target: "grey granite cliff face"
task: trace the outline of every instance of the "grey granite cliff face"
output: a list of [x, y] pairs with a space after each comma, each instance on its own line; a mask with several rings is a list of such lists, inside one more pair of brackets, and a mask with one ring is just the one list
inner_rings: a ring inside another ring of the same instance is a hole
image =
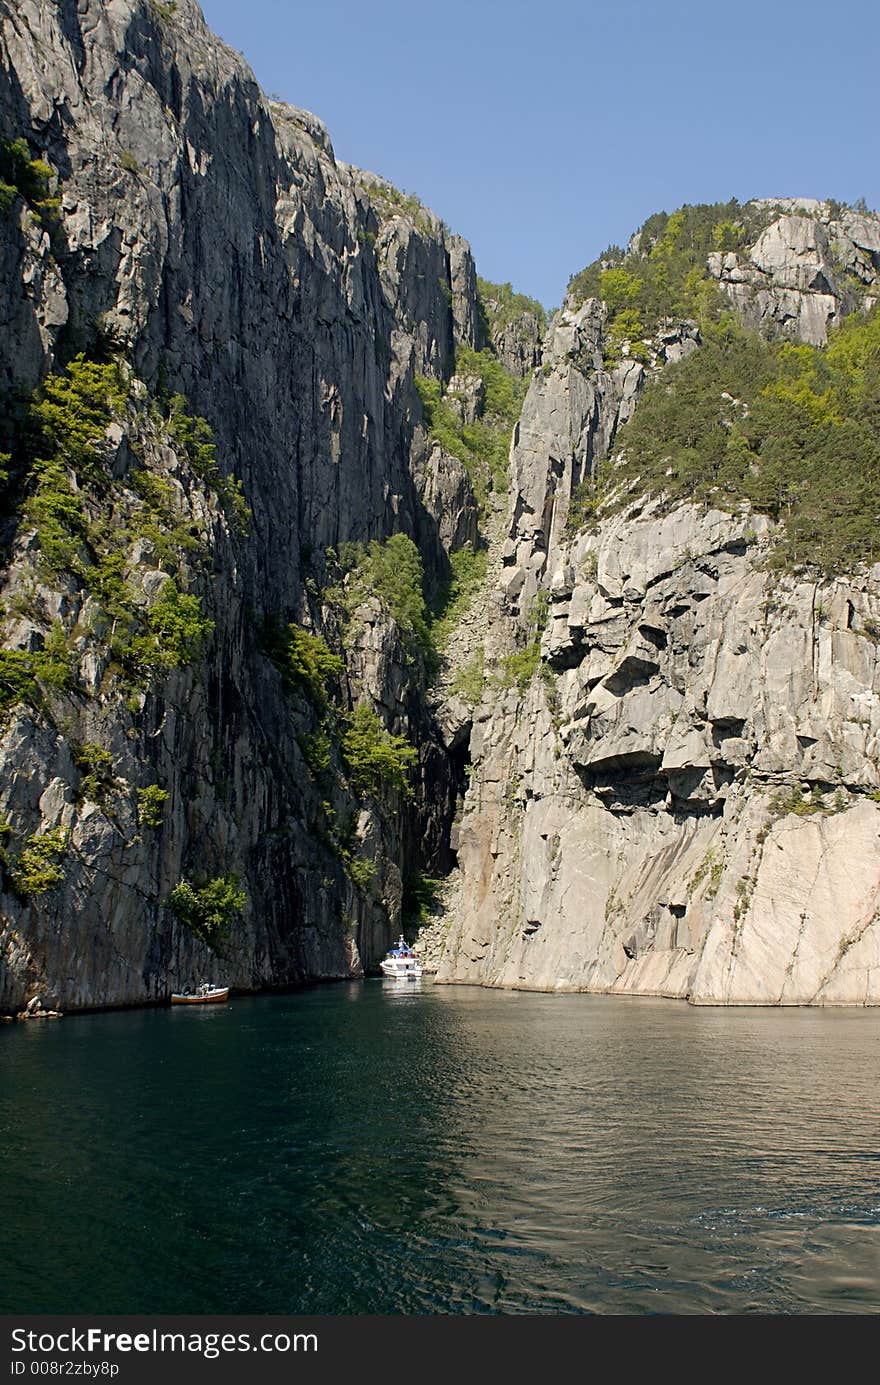
[[826, 343], [828, 330], [857, 306], [871, 306], [876, 300], [876, 287], [880, 263], [880, 222], [877, 217], [815, 200], [789, 199], [782, 201], [752, 204], [774, 218], [745, 253], [716, 252], [709, 256], [709, 269], [746, 326], [817, 345]]
[[[102, 641], [87, 634], [84, 593], [46, 579], [25, 523], [13, 534], [2, 585], [5, 647], [33, 651], [58, 619], [76, 651], [78, 690], [52, 699], [52, 716], [18, 705], [0, 733], [0, 808], [17, 844], [60, 828], [69, 835], [60, 885], [28, 901], [7, 887], [0, 909], [0, 1008], [16, 1009], [34, 995], [65, 1008], [154, 1000], [209, 973], [244, 987], [358, 973], [382, 952], [399, 921], [402, 874], [417, 859], [443, 869], [454, 784], [392, 623], [376, 618], [345, 679], [351, 697], [370, 696], [390, 730], [409, 735], [421, 755], [416, 803], [394, 803], [383, 816], [343, 796], [333, 811], [354, 818], [356, 853], [374, 861], [373, 883], [358, 888], [322, 830], [322, 789], [311, 775], [301, 747], [315, 725], [309, 707], [290, 698], [259, 640], [265, 617], [320, 627], [325, 548], [404, 531], [416, 539], [432, 584], [445, 574], [445, 549], [473, 526], [474, 501], [465, 477], [430, 461], [412, 376], [449, 374], [457, 342], [474, 343], [477, 283], [469, 248], [425, 209], [388, 205], [379, 180], [337, 162], [324, 125], [308, 113], [266, 101], [244, 61], [211, 35], [191, 0], [166, 8], [142, 0], [24, 1], [0, 7], [0, 121], [5, 139], [21, 137], [56, 170], [60, 213], [48, 230], [20, 197], [0, 226], [0, 388], [30, 392], [57, 363], [110, 345], [128, 361], [135, 389], [180, 391], [213, 428], [222, 469], [240, 479], [253, 516], [250, 535], [235, 534], [213, 495], [167, 436], [130, 417], [115, 426], [121, 508], [137, 506], [127, 481], [133, 445], [146, 468], [174, 487], [178, 505], [210, 553], [209, 565], [190, 564], [187, 581], [215, 626], [203, 660], [154, 681], [135, 705], [124, 695]], [[220, 961], [164, 907], [177, 880], [238, 872], [249, 902]], [[114, 789], [99, 805], [84, 796], [72, 748], [95, 743], [112, 754]], [[130, 557], [126, 575], [145, 603], [163, 579], [149, 548]], [[159, 828], [138, 830], [136, 790], [154, 782], [168, 793]]]
[[[525, 306], [528, 301], [510, 304], [492, 296], [494, 286], [486, 285], [481, 304], [484, 320], [483, 333], [502, 365], [514, 376], [523, 379], [540, 364], [544, 321], [544, 315], [537, 312], [537, 305]], [[510, 290], [510, 285], [501, 286], [502, 293]]]
[[[456, 831], [459, 867], [438, 979], [500, 986], [665, 995], [703, 1004], [880, 1004], [880, 569], [821, 583], [776, 576], [765, 565], [772, 524], [765, 516], [635, 501], [575, 536], [570, 527], [571, 493], [613, 447], [616, 431], [636, 406], [648, 372], [699, 347], [697, 324], [668, 322], [648, 344], [649, 366], [625, 358], [611, 372], [603, 368], [604, 306], [592, 300], [559, 313], [550, 326], [513, 440], [511, 501], [496, 582], [482, 600], [491, 613], [483, 695], [472, 711], [470, 782]], [[829, 218], [826, 204], [815, 204], [816, 220], [782, 207], [751, 250], [709, 261], [747, 323], [817, 343], [847, 309], [872, 304], [877, 278], [877, 217]], [[853, 272], [844, 289], [828, 268], [831, 242]]]

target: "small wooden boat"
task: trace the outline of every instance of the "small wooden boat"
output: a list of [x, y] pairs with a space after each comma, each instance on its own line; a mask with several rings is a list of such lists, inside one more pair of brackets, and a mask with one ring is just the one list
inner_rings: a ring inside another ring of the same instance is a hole
[[196, 991], [184, 993], [172, 993], [171, 998], [171, 1004], [185, 1004], [189, 1005], [219, 1003], [226, 1001], [229, 995], [229, 987], [218, 987], [206, 983], [198, 987]]

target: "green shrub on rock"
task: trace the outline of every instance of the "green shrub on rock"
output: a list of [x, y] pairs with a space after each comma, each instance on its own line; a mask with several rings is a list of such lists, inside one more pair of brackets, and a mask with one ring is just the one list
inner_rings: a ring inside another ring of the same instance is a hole
[[515, 686], [522, 692], [529, 685], [540, 663], [540, 639], [533, 639], [526, 647], [505, 656], [501, 664], [500, 677], [500, 685], [505, 688]]
[[482, 412], [472, 423], [465, 423], [441, 381], [417, 375], [414, 382], [421, 402], [426, 432], [448, 453], [461, 461], [469, 473], [477, 500], [481, 507], [485, 505], [489, 487], [502, 493], [507, 488], [510, 439], [513, 427], [517, 420], [527, 384], [507, 373], [490, 348], [479, 352], [462, 345], [456, 353], [455, 374], [480, 378], [483, 390]]
[[439, 591], [431, 613], [430, 635], [435, 649], [442, 652], [468, 609], [476, 593], [485, 581], [487, 569], [487, 550], [479, 548], [475, 550], [468, 545], [449, 554], [450, 578]]
[[102, 465], [102, 446], [108, 425], [124, 411], [128, 397], [128, 389], [118, 364], [93, 361], [80, 354], [69, 362], [63, 373], [49, 375], [43, 384], [41, 397], [31, 407], [31, 417], [40, 434], [35, 450], [40, 457], [57, 459], [74, 470], [80, 478], [105, 482], [109, 479]]
[[31, 157], [29, 146], [23, 137], [9, 141], [0, 139], [0, 213], [7, 214], [11, 211], [19, 195], [26, 201], [36, 217], [44, 224], [51, 224], [58, 214], [60, 204], [57, 198], [49, 195], [49, 184], [54, 175], [54, 170], [44, 159]]
[[440, 902], [441, 896], [440, 892], [443, 882], [441, 878], [425, 876], [421, 871], [417, 870], [403, 877], [402, 916], [413, 928], [425, 926]]
[[141, 829], [157, 829], [163, 825], [163, 806], [170, 793], [157, 785], [153, 784], [137, 790], [138, 812], [138, 823]]
[[178, 393], [172, 396], [169, 404], [168, 431], [177, 447], [184, 451], [194, 472], [217, 494], [227, 515], [239, 532], [246, 534], [250, 528], [252, 514], [244, 498], [241, 481], [236, 477], [223, 475], [217, 457], [213, 432], [205, 417], [190, 414], [185, 397]]
[[45, 638], [42, 650], [34, 651], [0, 650], [0, 716], [22, 702], [38, 707], [43, 704], [42, 690], [49, 689], [58, 692], [69, 691], [74, 685], [73, 659], [68, 649], [65, 635], [60, 623], [56, 623]]
[[214, 623], [202, 615], [200, 601], [196, 596], [180, 592], [175, 582], [169, 579], [164, 585], [157, 599], [149, 609], [146, 616], [151, 635], [134, 638], [132, 644], [137, 659], [146, 668], [173, 669], [178, 668], [200, 656], [214, 629]]
[[491, 325], [497, 328], [504, 328], [516, 323], [518, 319], [526, 315], [534, 317], [541, 331], [546, 327], [547, 317], [546, 311], [540, 302], [513, 290], [511, 283], [496, 283], [477, 276], [477, 284], [479, 309], [484, 319], [484, 336], [488, 336], [490, 324], [487, 314], [487, 305], [491, 303]]
[[345, 582], [327, 591], [327, 598], [341, 606], [350, 617], [358, 605], [371, 596], [376, 597], [396, 622], [410, 650], [431, 657], [431, 643], [423, 585], [424, 575], [421, 557], [413, 539], [399, 532], [383, 542], [375, 540], [366, 545], [351, 543], [340, 545], [339, 562]]
[[[243, 520], [240, 486], [220, 473], [211, 432], [205, 420], [189, 415], [181, 395], [173, 397], [167, 414], [131, 383], [126, 367], [115, 361], [93, 360], [79, 354], [9, 414], [11, 451], [0, 454], [0, 503], [4, 512], [34, 530], [34, 562], [44, 583], [89, 594], [88, 629], [77, 633], [91, 635], [110, 657], [110, 671], [133, 688], [201, 656], [214, 628], [195, 594], [185, 589], [208, 554], [206, 528], [188, 498], [200, 488], [149, 469], [148, 460], [161, 469], [164, 459], [156, 444], [171, 440], [195, 477], [214, 489], [237, 523]], [[0, 714], [22, 700], [41, 706], [45, 689], [65, 690], [73, 684], [73, 661], [60, 626], [48, 636], [43, 651], [5, 651], [0, 658]], [[147, 568], [161, 568], [169, 578], [151, 603], [137, 577]]]
[[113, 759], [111, 753], [99, 745], [92, 743], [80, 743], [72, 746], [72, 757], [75, 765], [80, 771], [80, 797], [95, 803], [102, 803], [114, 786], [112, 771]]
[[402, 737], [393, 735], [385, 729], [375, 711], [362, 703], [353, 712], [341, 741], [343, 758], [349, 771], [351, 784], [360, 795], [378, 796], [386, 786], [408, 798], [413, 796], [407, 777], [408, 768], [417, 760], [417, 750]]
[[265, 639], [268, 654], [280, 671], [286, 686], [293, 690], [303, 692], [318, 710], [323, 711], [327, 706], [330, 683], [341, 675], [345, 665], [338, 655], [332, 652], [324, 639], [296, 624], [292, 623], [280, 629], [269, 624]]
[[721, 301], [707, 275], [707, 255], [715, 249], [733, 249], [755, 238], [764, 223], [765, 213], [752, 205], [741, 206], [734, 200], [727, 203], [685, 205], [671, 214], [660, 212], [646, 221], [628, 252], [611, 245], [600, 257], [569, 280], [568, 298], [577, 308], [590, 296], [607, 301], [609, 328], [620, 313], [635, 310], [650, 328], [663, 317], [704, 318], [707, 307], [717, 317]]
[[50, 891], [63, 880], [64, 873], [61, 863], [69, 841], [69, 832], [60, 827], [42, 834], [34, 834], [27, 841], [11, 874], [12, 884], [18, 894], [24, 898], [36, 897]]
[[211, 878], [198, 886], [183, 878], [173, 890], [168, 899], [168, 907], [178, 920], [187, 926], [190, 931], [214, 949], [225, 940], [235, 920], [247, 904], [247, 897], [235, 873]]

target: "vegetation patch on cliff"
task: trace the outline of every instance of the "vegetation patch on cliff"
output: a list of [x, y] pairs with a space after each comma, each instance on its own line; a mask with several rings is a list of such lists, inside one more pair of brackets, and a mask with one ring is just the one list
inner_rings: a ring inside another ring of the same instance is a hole
[[346, 624], [344, 638], [350, 638], [351, 625], [359, 608], [371, 598], [377, 599], [397, 625], [411, 659], [420, 664], [429, 683], [439, 670], [439, 657], [486, 577], [487, 554], [485, 549], [466, 546], [449, 554], [450, 576], [440, 587], [429, 608], [424, 594], [424, 571], [420, 554], [414, 542], [407, 535], [397, 534], [383, 542], [373, 541], [366, 545], [348, 543], [340, 546], [334, 583], [323, 592], [325, 601], [343, 613]]
[[[390, 734], [372, 708], [362, 702], [349, 713], [344, 710], [337, 683], [346, 668], [343, 658], [331, 650], [324, 638], [293, 623], [282, 628], [272, 622], [267, 626], [266, 649], [292, 691], [303, 693], [317, 723], [297, 737], [310, 774], [329, 789], [334, 775], [356, 795], [381, 799], [387, 789], [412, 798], [407, 772], [418, 756], [405, 737]], [[425, 668], [432, 665], [434, 653], [423, 590], [423, 567], [415, 543], [402, 533], [381, 542], [342, 545], [338, 554], [329, 553], [333, 583], [323, 592], [323, 602], [342, 617], [343, 639], [348, 641], [359, 610], [371, 598], [376, 599], [397, 627], [413, 661]], [[335, 809], [325, 804], [326, 834], [348, 869], [354, 860], [350, 842], [337, 830]], [[367, 868], [354, 863], [352, 879]]]
[[427, 923], [440, 904], [442, 879], [428, 876], [419, 871], [415, 871], [404, 876], [401, 909], [403, 922], [413, 929], [418, 929]]
[[81, 800], [87, 800], [99, 804], [103, 803], [115, 787], [112, 754], [98, 744], [87, 742], [71, 746], [73, 762], [80, 772], [79, 796]]
[[367, 544], [347, 543], [341, 545], [336, 560], [334, 580], [325, 592], [325, 600], [343, 612], [349, 629], [357, 610], [371, 597], [376, 598], [395, 621], [410, 655], [431, 658], [432, 646], [423, 587], [424, 573], [421, 558], [415, 543], [405, 534], [397, 533], [383, 542], [375, 540]]
[[195, 884], [186, 879], [181, 880], [168, 897], [168, 908], [192, 933], [214, 949], [220, 946], [228, 936], [236, 919], [247, 904], [247, 897], [236, 874], [230, 873]]
[[294, 623], [280, 628], [276, 623], [268, 622], [265, 636], [267, 652], [281, 672], [285, 683], [289, 688], [302, 691], [320, 712], [324, 712], [332, 695], [332, 685], [344, 671], [344, 663], [340, 656], [332, 652], [324, 639]]
[[162, 826], [164, 818], [164, 805], [170, 795], [168, 791], [163, 789], [159, 785], [154, 784], [137, 789], [137, 808], [138, 824], [141, 829], [155, 830]]
[[414, 195], [400, 190], [389, 183], [374, 180], [362, 182], [362, 186], [372, 202], [377, 217], [380, 222], [387, 221], [398, 215], [408, 219], [422, 235], [429, 236], [433, 233], [432, 215], [422, 202]]
[[53, 169], [44, 159], [32, 157], [26, 140], [22, 138], [11, 140], [0, 139], [0, 214], [5, 215], [12, 211], [18, 197], [22, 197], [37, 219], [43, 224], [51, 226], [58, 214], [60, 207], [59, 198], [51, 196], [50, 185], [55, 175]]
[[24, 899], [35, 898], [55, 888], [64, 878], [63, 861], [69, 841], [69, 834], [66, 829], [60, 827], [43, 833], [35, 833], [27, 839], [10, 871], [10, 877], [13, 888]]
[[[415, 384], [421, 403], [426, 432], [448, 453], [458, 458], [467, 468], [479, 506], [484, 509], [489, 489], [503, 492], [507, 489], [510, 439], [512, 430], [518, 418], [528, 382], [518, 380], [507, 372], [489, 348], [478, 351], [460, 345], [456, 354], [455, 373], [449, 386], [437, 379], [416, 376]], [[481, 401], [478, 415], [467, 423], [467, 401], [453, 382], [467, 382], [469, 378], [477, 384], [473, 394]]]
[[[187, 487], [149, 467], [162, 461], [162, 444], [171, 444], [195, 478], [227, 508], [234, 525], [245, 525], [248, 514], [238, 484], [221, 476], [210, 430], [205, 420], [187, 414], [181, 395], [171, 398], [166, 416], [119, 363], [90, 360], [80, 354], [61, 372], [49, 376], [39, 391], [6, 414], [3, 439], [9, 450], [0, 457], [0, 508], [13, 521], [10, 530], [33, 529], [36, 549], [35, 574], [45, 586], [78, 590], [90, 599], [87, 622], [77, 631], [103, 647], [128, 685], [140, 686], [156, 675], [200, 656], [213, 630], [196, 595], [185, 590], [189, 582], [188, 565], [208, 552], [205, 521], [197, 522]], [[0, 664], [0, 711], [22, 700], [37, 704], [41, 686], [70, 691], [74, 680], [65, 630], [57, 626], [45, 637], [43, 651], [6, 651]], [[138, 579], [148, 567], [165, 573], [165, 580], [146, 589]]]
[[772, 561], [785, 569], [815, 568], [830, 574], [880, 559], [880, 319], [876, 310], [868, 317], [849, 317], [823, 347], [768, 342], [738, 326], [730, 316], [706, 330], [704, 346], [651, 383], [634, 415], [619, 435], [619, 464], [604, 473], [619, 500], [636, 493], [665, 496], [669, 501], [696, 500], [723, 509], [736, 509], [743, 500], [780, 523]]
[[485, 668], [485, 654], [481, 645], [474, 652], [466, 663], [458, 669], [451, 681], [450, 691], [473, 708], [480, 703], [486, 683]]
[[417, 750], [403, 737], [393, 735], [383, 726], [376, 712], [364, 703], [354, 709], [341, 739], [342, 752], [352, 785], [359, 794], [378, 797], [386, 785], [407, 798], [411, 798], [413, 791], [408, 779], [408, 771], [417, 759]]
[[43, 708], [45, 692], [68, 692], [74, 685], [73, 658], [69, 651], [66, 636], [59, 621], [53, 625], [44, 639], [42, 648], [32, 652], [23, 650], [0, 650], [0, 716], [22, 701], [36, 708]]
[[527, 641], [523, 647], [505, 656], [501, 663], [497, 678], [498, 685], [504, 688], [515, 686], [523, 692], [531, 681], [541, 662], [541, 638], [549, 617], [549, 593], [545, 590], [540, 590], [535, 596], [529, 614], [526, 633]]
[[511, 283], [494, 283], [478, 276], [477, 280], [478, 300], [478, 312], [481, 322], [481, 336], [484, 341], [488, 341], [499, 332], [516, 325], [529, 316], [533, 317], [542, 333], [548, 324], [546, 311], [540, 302], [525, 295], [514, 291]]
[[252, 516], [243, 494], [242, 483], [238, 478], [223, 474], [219, 464], [212, 430], [206, 419], [189, 413], [185, 397], [175, 392], [168, 402], [167, 429], [178, 450], [182, 450], [189, 459], [193, 471], [218, 497], [231, 522], [242, 533], [248, 533]]
[[430, 636], [437, 652], [443, 651], [452, 633], [456, 629], [486, 577], [488, 556], [484, 548], [473, 549], [467, 546], [449, 554], [450, 576], [438, 593], [431, 612]]
[[627, 251], [613, 244], [568, 282], [568, 301], [577, 309], [590, 297], [604, 300], [608, 310], [607, 326], [613, 342], [638, 341], [664, 318], [694, 318], [704, 323], [720, 316], [725, 304], [706, 268], [709, 252], [734, 250], [752, 242], [771, 218], [768, 210], [752, 204], [741, 205], [734, 199], [713, 204], [685, 205], [673, 213], [660, 212], [647, 219]]

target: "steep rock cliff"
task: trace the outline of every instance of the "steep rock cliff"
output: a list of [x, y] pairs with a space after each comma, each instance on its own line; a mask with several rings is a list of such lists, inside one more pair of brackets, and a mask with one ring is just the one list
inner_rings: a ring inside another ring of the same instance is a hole
[[828, 331], [857, 306], [873, 305], [880, 260], [880, 224], [877, 217], [812, 199], [788, 199], [781, 202], [757, 202], [750, 205], [774, 218], [745, 253], [713, 251], [707, 265], [746, 326], [782, 333], [792, 339], [820, 345], [826, 342]]
[[[473, 714], [470, 779], [456, 838], [460, 868], [439, 979], [518, 987], [658, 994], [720, 1004], [872, 1004], [880, 1002], [880, 717], [880, 566], [863, 568], [853, 577], [785, 576], [766, 563], [775, 525], [745, 502], [734, 512], [635, 496], [590, 524], [578, 510], [579, 493], [636, 405], [648, 376], [699, 347], [698, 323], [667, 321], [612, 366], [604, 303], [571, 301], [552, 323], [513, 438], [511, 503], [497, 586], [487, 598], [495, 611], [485, 686]], [[846, 309], [871, 307], [877, 278], [877, 217], [829, 213], [827, 204], [814, 204], [815, 220], [777, 206], [754, 246], [709, 258], [706, 266], [737, 305], [746, 279], [733, 265], [753, 265], [761, 290], [742, 300], [749, 323], [819, 343]], [[840, 263], [858, 260], [861, 291], [846, 299], [826, 265], [832, 235]]]
[[[420, 751], [415, 801], [364, 802], [337, 777], [329, 790], [303, 752], [317, 726], [310, 700], [287, 690], [261, 633], [272, 621], [334, 631], [335, 615], [322, 605], [326, 549], [407, 532], [419, 545], [431, 590], [447, 576], [445, 549], [468, 535], [476, 507], [462, 466], [431, 459], [412, 378], [449, 375], [457, 345], [476, 341], [476, 278], [469, 249], [428, 211], [377, 178], [337, 162], [324, 125], [306, 112], [265, 100], [245, 62], [211, 35], [191, 0], [167, 7], [139, 0], [66, 4], [24, 0], [0, 6], [0, 134], [49, 166], [41, 206], [13, 185], [0, 227], [0, 381], [9, 409], [75, 356], [122, 359], [128, 400], [92, 450], [113, 481], [87, 500], [91, 533], [117, 531], [131, 607], [143, 621], [166, 579], [154, 545], [119, 528], [143, 521], [135, 471], [171, 488], [169, 504], [199, 550], [178, 555], [176, 579], [214, 626], [202, 654], [132, 690], [113, 659], [106, 611], [94, 595], [96, 556], [77, 558], [87, 576], [49, 571], [37, 529], [15, 496], [5, 523], [4, 645], [13, 652], [41, 651], [58, 624], [74, 667], [71, 682], [11, 706], [0, 735], [0, 789], [6, 861], [0, 930], [0, 1007], [16, 1009], [35, 994], [63, 1008], [148, 1001], [211, 972], [244, 987], [358, 973], [385, 948], [399, 919], [402, 875], [421, 861], [443, 869], [455, 787], [393, 620], [379, 611], [355, 647], [341, 686], [345, 703], [369, 697], [391, 731], [408, 736]], [[216, 878], [238, 874], [248, 900], [220, 959], [166, 905], [178, 881]], [[177, 391], [213, 428], [220, 471], [207, 481], [168, 426], [166, 400]], [[21, 889], [23, 851], [47, 837], [65, 845], [49, 861], [61, 878], [40, 891]], [[231, 477], [239, 480], [252, 519], [236, 527], [220, 502]], [[153, 785], [166, 795], [154, 825], [139, 823], [137, 791]], [[100, 793], [82, 766], [97, 747], [110, 761]], [[369, 864], [353, 879], [350, 856]]]

